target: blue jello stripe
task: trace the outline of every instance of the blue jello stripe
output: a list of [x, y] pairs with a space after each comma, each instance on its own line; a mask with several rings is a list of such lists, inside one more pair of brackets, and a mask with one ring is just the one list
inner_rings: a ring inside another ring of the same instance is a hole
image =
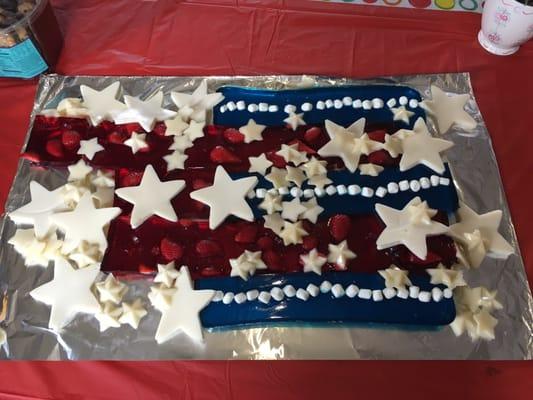
[[[351, 298], [345, 295], [336, 299], [331, 292], [321, 293], [316, 297], [309, 296], [306, 302], [296, 297], [285, 297], [280, 301], [272, 299], [266, 304], [256, 299], [238, 304], [234, 301], [227, 305], [222, 302], [211, 302], [201, 313], [201, 320], [204, 327], [210, 328], [230, 326], [286, 322], [322, 323], [326, 322], [345, 323], [381, 323], [432, 326], [449, 324], [455, 317], [455, 307], [452, 299], [443, 298], [438, 302], [433, 301], [425, 302], [411, 298], [404, 299], [397, 297], [377, 301], [355, 297]], [[384, 288], [384, 279], [376, 274], [368, 274], [345, 272], [329, 272], [320, 276], [313, 273], [302, 273], [263, 275], [256, 275], [246, 281], [236, 277], [201, 279], [196, 282], [196, 289], [212, 289], [224, 292], [243, 293], [255, 289], [268, 292], [275, 286], [282, 288], [287, 285], [291, 285], [296, 289], [301, 288], [305, 290], [310, 283], [318, 286], [326, 280], [333, 284], [340, 284], [344, 289], [353, 283], [360, 288], [380, 290]], [[429, 291], [433, 288], [427, 276], [409, 276], [412, 283], [424, 291]]]
[[[393, 124], [396, 129], [411, 127], [419, 116], [425, 118], [425, 111], [420, 107], [405, 106], [414, 113], [409, 124], [398, 121], [393, 121], [393, 115], [386, 103], [389, 99], [394, 98], [398, 106], [398, 99], [403, 96], [410, 100], [421, 101], [421, 96], [417, 91], [409, 87], [389, 85], [368, 85], [366, 86], [349, 86], [312, 88], [308, 89], [272, 90], [228, 86], [218, 89], [226, 98], [214, 108], [214, 123], [220, 125], [238, 127], [245, 125], [250, 118], [254, 119], [257, 123], [269, 126], [281, 126], [285, 124], [283, 120], [289, 115], [284, 111], [285, 106], [290, 104], [297, 107], [297, 113], [305, 112], [303, 118], [307, 124], [322, 124], [326, 118], [342, 125], [347, 126], [362, 117], [375, 124]], [[380, 108], [367, 110], [343, 104], [339, 109], [333, 107], [320, 110], [316, 108], [317, 101], [336, 100], [341, 100], [346, 97], [362, 100], [382, 99], [385, 104]], [[274, 112], [266, 111], [249, 112], [247, 105], [252, 104], [258, 105], [261, 103], [277, 106], [278, 111]], [[235, 104], [242, 100], [246, 105], [246, 109], [221, 112], [229, 103]], [[310, 103], [313, 107], [311, 111], [303, 112], [300, 106], [305, 103]]]

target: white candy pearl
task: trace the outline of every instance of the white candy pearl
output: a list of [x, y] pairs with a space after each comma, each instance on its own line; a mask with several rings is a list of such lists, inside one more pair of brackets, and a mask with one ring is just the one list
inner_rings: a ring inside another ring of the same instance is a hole
[[256, 190], [256, 197], [261, 199], [265, 197], [267, 192], [267, 190], [263, 188], [260, 188]]
[[255, 289], [247, 291], [246, 296], [248, 301], [252, 301], [257, 299], [259, 295], [259, 291]]
[[226, 106], [229, 111], [233, 111], [237, 108], [236, 104], [232, 101], [231, 101], [227, 103]]
[[375, 193], [377, 197], [383, 198], [387, 193], [387, 190], [383, 187], [379, 186], [381, 187], [378, 187]]
[[278, 191], [280, 195], [285, 195], [289, 194], [290, 191], [289, 190], [287, 187], [281, 187], [277, 189], [279, 190]]
[[336, 283], [338, 284], [333, 285], [331, 289], [331, 291], [334, 297], [337, 298], [344, 296], [345, 292], [341, 284]]
[[342, 101], [345, 106], [348, 106], [352, 105], [352, 98], [348, 96], [347, 96], [343, 98]]
[[439, 184], [439, 177], [436, 175], [432, 175], [430, 178], [431, 185], [434, 186], [438, 186]]
[[341, 100], [337, 99], [335, 100], [334, 101], [334, 108], [337, 109], [341, 109], [343, 106], [343, 104]]
[[420, 181], [420, 185], [423, 189], [427, 189], [431, 187], [431, 185], [430, 181], [427, 177], [423, 177], [418, 181]]
[[419, 292], [420, 292], [420, 288], [417, 286], [412, 286], [410, 287], [409, 288], [409, 296], [412, 298], [418, 298]]
[[348, 186], [348, 191], [349, 195], [356, 195], [360, 193], [361, 191], [361, 190], [360, 186], [356, 185], [357, 184], [353, 184]]
[[284, 294], [288, 297], [290, 298], [295, 296], [296, 294], [296, 289], [291, 285], [286, 285], [283, 289]]
[[302, 111], [307, 112], [311, 111], [313, 107], [311, 103], [305, 102], [307, 103], [302, 104], [301, 109]]
[[345, 185], [337, 185], [336, 189], [338, 194], [341, 195], [345, 195], [347, 193], [347, 189]]
[[369, 100], [365, 100], [362, 102], [362, 106], [364, 110], [370, 110], [372, 107], [372, 102]]
[[433, 301], [438, 302], [440, 302], [441, 301], [443, 297], [443, 293], [441, 289], [437, 287], [434, 287], [431, 292], [431, 294]]
[[258, 299], [259, 301], [265, 304], [268, 304], [271, 298], [271, 296], [269, 292], [263, 291], [259, 294]]
[[219, 302], [223, 299], [224, 293], [222, 291], [218, 290], [215, 293], [215, 294], [212, 299], [212, 302]]
[[409, 190], [409, 182], [407, 180], [403, 180], [399, 182], [399, 187], [401, 191], [405, 191]]
[[271, 105], [268, 107], [268, 111], [274, 113], [274, 112], [278, 112], [279, 109], [277, 105]]
[[325, 102], [326, 108], [328, 108], [328, 109], [333, 107], [334, 106], [334, 102], [330, 99], [327, 99]]
[[290, 189], [290, 192], [291, 196], [296, 197], [294, 198], [298, 197], [297, 198], [301, 197], [303, 193], [301, 189], [297, 187], [294, 187]]
[[398, 193], [399, 189], [399, 187], [397, 183], [395, 182], [391, 182], [387, 184], [387, 189], [389, 193], [394, 194]]
[[307, 301], [309, 297], [309, 293], [305, 290], [301, 288], [299, 288], [296, 293], [296, 297], [301, 300], [303, 301]]
[[420, 190], [421, 186], [419, 181], [417, 180], [412, 180], [410, 183], [410, 189], [414, 192], [418, 192]]
[[366, 299], [367, 300], [371, 298], [372, 296], [372, 291], [369, 289], [360, 289], [358, 293], [358, 297], [362, 299]]
[[325, 190], [318, 187], [316, 187], [315, 186], [314, 191], [317, 197], [321, 197], [325, 196], [326, 192], [324, 191]]
[[282, 289], [278, 287], [275, 287], [271, 289], [270, 293], [273, 299], [277, 301], [281, 301], [284, 297], [284, 293]]
[[431, 301], [431, 293], [427, 291], [421, 291], [418, 297], [419, 301], [426, 303]]
[[259, 111], [262, 112], [267, 112], [268, 110], [268, 104], [266, 103], [259, 103]]
[[399, 288], [397, 292], [397, 297], [404, 299], [407, 299], [409, 296], [409, 292], [408, 290], [404, 288]]
[[332, 185], [331, 185], [326, 188], [326, 193], [331, 196], [335, 194], [337, 191], [336, 187]]
[[326, 293], [330, 291], [332, 287], [332, 285], [329, 281], [325, 280], [327, 281], [323, 281], [320, 286], [320, 290], [322, 293]]
[[399, 99], [399, 103], [400, 105], [404, 105], [404, 106], [408, 104], [408, 100], [406, 96], [401, 96]]
[[258, 111], [258, 105], [254, 104], [249, 104], [247, 108], [249, 112], [253, 113]]
[[373, 301], [374, 301], [378, 302], [383, 300], [383, 294], [381, 290], [373, 290], [372, 293], [372, 297]]
[[450, 183], [450, 179], [445, 177], [441, 177], [439, 180], [440, 185], [448, 186]]
[[246, 107], [246, 106], [245, 102], [241, 100], [236, 103], [237, 109], [241, 111], [245, 109]]
[[453, 293], [452, 289], [448, 288], [445, 288], [443, 292], [444, 297], [448, 299], [453, 297]]
[[419, 104], [418, 100], [416, 99], [411, 99], [409, 102], [409, 107], [413, 108], [417, 108]]
[[288, 114], [296, 112], [296, 107], [293, 105], [289, 104], [284, 107], [284, 112]]
[[316, 108], [320, 110], [324, 110], [325, 108], [325, 103], [322, 101], [318, 101], [316, 105]]
[[304, 197], [309, 198], [315, 197], [314, 196], [314, 191], [315, 190], [307, 188], [309, 189], [305, 189], [303, 192]]
[[373, 196], [374, 194], [374, 190], [371, 188], [367, 187], [363, 187], [361, 193], [362, 196], [365, 197], [369, 198]]
[[393, 288], [386, 288], [384, 289], [383, 290], [383, 294], [386, 299], [390, 299], [396, 296], [397, 293], [395, 289]]
[[233, 301], [234, 297], [234, 293], [230, 292], [228, 292], [224, 294], [222, 301], [225, 304], [229, 304]]
[[390, 108], [394, 107], [396, 104], [396, 99], [394, 98], [392, 98], [388, 100], [386, 104]]
[[320, 292], [320, 288], [315, 285], [311, 283], [306, 287], [306, 291], [313, 297], [317, 297]]
[[234, 300], [237, 304], [241, 304], [245, 302], [247, 299], [245, 294], [241, 292], [236, 295], [235, 294]]
[[359, 99], [357, 99], [353, 101], [352, 106], [353, 108], [357, 109], [362, 107], [362, 101]]
[[345, 293], [347, 297], [352, 298], [353, 298], [358, 294], [359, 288], [354, 284], [350, 284], [346, 289]]
[[372, 104], [373, 108], [378, 109], [379, 109], [383, 108], [384, 104], [383, 100], [380, 98], [375, 98], [372, 100]]

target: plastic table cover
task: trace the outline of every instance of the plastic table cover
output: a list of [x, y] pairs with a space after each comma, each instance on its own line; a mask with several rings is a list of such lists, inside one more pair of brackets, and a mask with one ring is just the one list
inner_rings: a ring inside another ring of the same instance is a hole
[[[439, 72], [470, 71], [478, 103], [492, 137], [521, 250], [531, 284], [533, 275], [533, 230], [528, 225], [533, 217], [529, 196], [533, 193], [529, 183], [533, 163], [528, 115], [533, 112], [531, 68], [533, 64], [533, 43], [527, 43], [515, 56], [499, 58], [486, 53], [477, 43], [476, 35], [480, 25], [480, 15], [346, 5], [298, 0], [222, 0], [218, 1], [138, 0], [52, 0], [65, 37], [65, 45], [56, 70], [63, 74], [123, 75], [294, 74], [312, 74], [362, 77]], [[493, 398], [530, 396], [532, 363], [501, 363], [479, 362], [460, 363], [316, 362], [199, 362], [106, 363], [100, 362], [66, 363], [8, 363], [0, 366], [0, 398], [12, 399], [49, 398], [133, 399], [188, 398], [233, 398], [252, 395], [257, 398], [271, 397], [275, 388], [283, 398], [359, 395], [397, 395], [402, 392], [418, 399], [413, 387], [415, 381], [420, 396], [446, 398], [459, 395]], [[0, 204], [4, 203], [16, 169], [18, 156], [29, 121], [36, 81], [0, 80], [0, 117], [4, 139], [0, 144]]]

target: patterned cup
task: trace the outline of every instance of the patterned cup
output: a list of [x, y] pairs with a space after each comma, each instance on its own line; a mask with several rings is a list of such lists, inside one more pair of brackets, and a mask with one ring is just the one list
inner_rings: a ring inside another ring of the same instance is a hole
[[478, 39], [483, 48], [492, 53], [498, 55], [509, 55], [514, 53], [518, 50], [520, 45], [524, 43], [533, 37], [533, 0], [531, 0], [531, 5], [527, 6], [515, 0], [486, 0], [483, 10], [482, 21], [482, 27], [478, 35]]

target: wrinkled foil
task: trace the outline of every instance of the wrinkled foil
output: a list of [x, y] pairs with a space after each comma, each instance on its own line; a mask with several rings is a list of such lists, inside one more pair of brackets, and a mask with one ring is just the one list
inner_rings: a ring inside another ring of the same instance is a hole
[[[465, 278], [471, 287], [482, 285], [498, 292], [498, 298], [504, 309], [493, 313], [499, 322], [495, 330], [496, 340], [472, 342], [466, 334], [456, 338], [449, 326], [439, 330], [399, 330], [385, 326], [371, 327], [275, 327], [267, 325], [258, 328], [205, 332], [205, 344], [195, 343], [182, 333], [159, 346], [153, 338], [161, 314], [149, 306], [146, 296], [151, 280], [133, 278], [127, 281], [129, 289], [124, 301], [142, 296], [149, 312], [136, 331], [127, 325], [100, 333], [96, 319], [88, 315], [80, 314], [58, 334], [48, 329], [49, 306], [33, 301], [28, 291], [52, 279], [53, 268], [25, 267], [22, 259], [7, 242], [15, 230], [14, 224], [6, 217], [1, 228], [0, 253], [0, 295], [3, 299], [0, 326], [7, 331], [7, 342], [0, 350], [1, 358], [24, 359], [239, 359], [531, 359], [533, 352], [533, 302], [504, 193], [490, 137], [475, 100], [468, 73], [408, 76], [362, 80], [307, 76], [206, 77], [211, 91], [225, 84], [280, 89], [292, 87], [382, 84], [406, 85], [416, 89], [427, 99], [430, 85], [435, 84], [446, 91], [472, 95], [466, 109], [478, 122], [476, 129], [467, 134], [454, 127], [445, 137], [456, 144], [447, 153], [460, 197], [478, 213], [501, 208], [503, 215], [500, 232], [515, 247], [515, 254], [504, 260], [486, 257], [480, 269], [465, 271]], [[119, 79], [124, 93], [145, 97], [162, 88], [166, 94], [165, 105], [171, 107], [169, 91], [192, 91], [204, 77], [77, 77], [46, 75], [40, 81], [31, 118], [43, 110], [54, 108], [63, 97], [79, 97], [79, 84], [102, 88]], [[47, 187], [56, 187], [66, 182], [66, 173], [56, 170], [44, 170], [32, 167], [28, 161], [21, 160], [5, 208], [8, 213], [29, 201], [29, 181], [36, 179]], [[429, 119], [429, 126], [435, 133], [435, 128]]]

